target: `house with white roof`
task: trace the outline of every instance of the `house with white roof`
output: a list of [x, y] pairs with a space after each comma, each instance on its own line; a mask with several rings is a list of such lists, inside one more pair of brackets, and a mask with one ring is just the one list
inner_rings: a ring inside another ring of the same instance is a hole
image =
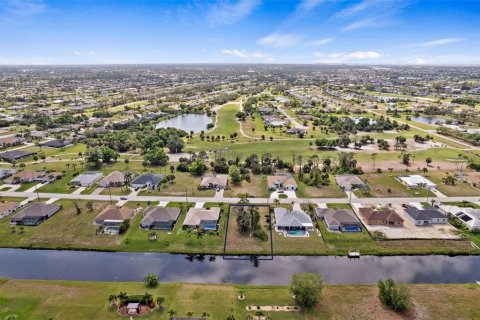
[[424, 188], [430, 190], [435, 190], [437, 186], [437, 185], [429, 180], [423, 176], [419, 175], [410, 175], [406, 176], [398, 176], [397, 179], [402, 183], [409, 188], [413, 189]]
[[480, 209], [470, 208], [465, 208], [456, 206], [446, 205], [440, 205], [439, 207], [442, 211], [446, 213], [454, 216], [458, 218], [469, 230], [474, 231], [480, 231]]

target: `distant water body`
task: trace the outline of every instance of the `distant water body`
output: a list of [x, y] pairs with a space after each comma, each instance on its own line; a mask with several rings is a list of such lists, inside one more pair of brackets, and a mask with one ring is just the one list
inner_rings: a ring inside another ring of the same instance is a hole
[[178, 129], [183, 130], [187, 132], [193, 131], [196, 133], [207, 130], [207, 125], [212, 122], [211, 118], [205, 114], [183, 114], [170, 119], [159, 122], [156, 126], [157, 129], [161, 128], [165, 128], [172, 127]]

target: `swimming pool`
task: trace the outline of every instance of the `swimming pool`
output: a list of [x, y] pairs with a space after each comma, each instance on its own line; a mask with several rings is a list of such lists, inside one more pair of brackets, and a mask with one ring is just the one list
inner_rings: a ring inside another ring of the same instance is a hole
[[302, 230], [291, 230], [287, 231], [287, 234], [291, 236], [304, 236], [306, 235], [306, 231]]
[[360, 232], [363, 230], [358, 226], [346, 226], [341, 229], [341, 231], [348, 232]]

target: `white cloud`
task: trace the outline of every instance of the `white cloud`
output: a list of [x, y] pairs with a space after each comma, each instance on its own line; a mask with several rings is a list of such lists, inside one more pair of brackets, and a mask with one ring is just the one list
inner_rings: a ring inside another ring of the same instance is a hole
[[219, 25], [226, 25], [233, 24], [239, 21], [245, 17], [251, 14], [251, 12], [261, 4], [261, 0], [239, 0], [235, 2], [229, 1], [220, 1], [213, 5], [210, 9], [207, 15], [208, 20], [210, 25], [214, 26]]
[[258, 52], [250, 52], [245, 50], [229, 49], [225, 49], [220, 52], [225, 55], [238, 58], [254, 60], [262, 60], [266, 62], [271, 62], [275, 60], [271, 57], [265, 54]]
[[297, 8], [298, 11], [309, 11], [314, 9], [324, 2], [324, 0], [302, 0], [299, 4]]
[[45, 11], [45, 5], [43, 0], [3, 0], [2, 5], [5, 10], [10, 13], [15, 15], [22, 16], [27, 16], [32, 15], [39, 14]]
[[95, 56], [96, 54], [97, 53], [93, 51], [81, 52], [77, 50], [74, 50], [73, 53], [75, 56]]
[[370, 0], [365, 0], [353, 6], [346, 8], [342, 10], [336, 14], [336, 17], [339, 17], [344, 18], [353, 16], [358, 14], [372, 7], [373, 6], [377, 6], [382, 4], [378, 2], [380, 1]]
[[304, 44], [307, 46], [321, 46], [329, 43], [334, 39], [332, 38], [325, 38], [323, 39], [313, 40], [306, 43]]
[[278, 33], [273, 33], [269, 35], [258, 40], [257, 43], [260, 45], [266, 46], [270, 46], [276, 48], [285, 48], [293, 46], [297, 44], [301, 41], [301, 37], [293, 33], [282, 34]]
[[341, 31], [350, 31], [362, 28], [374, 28], [383, 27], [395, 24], [398, 22], [396, 16], [402, 9], [408, 5], [410, 1], [406, 0], [399, 1], [389, 0], [382, 1], [378, 0], [364, 0], [354, 5], [346, 8], [337, 13], [335, 16], [337, 18], [350, 20], [350, 23], [345, 26]]
[[427, 47], [431, 47], [444, 45], [454, 43], [465, 41], [465, 39], [463, 38], [443, 38], [445, 39], [440, 39], [427, 42], [420, 44], [422, 46]]
[[425, 59], [421, 58], [416, 58], [414, 61], [415, 64], [426, 64], [427, 62]]
[[352, 51], [354, 52], [345, 53], [341, 52], [333, 53], [326, 54], [317, 52], [313, 54], [319, 59], [314, 60], [314, 62], [319, 63], [344, 63], [353, 61], [357, 62], [364, 61], [379, 59], [382, 55], [380, 53], [373, 51]]

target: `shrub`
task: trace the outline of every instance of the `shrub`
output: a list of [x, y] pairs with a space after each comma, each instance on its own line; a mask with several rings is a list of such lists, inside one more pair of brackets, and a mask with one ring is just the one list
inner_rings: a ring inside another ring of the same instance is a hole
[[153, 288], [157, 286], [159, 282], [159, 276], [155, 274], [147, 274], [144, 278], [144, 282], [147, 287]]
[[295, 295], [297, 302], [302, 306], [308, 308], [312, 307], [317, 301], [320, 298], [322, 290], [322, 276], [316, 273], [295, 273], [291, 279], [290, 290], [293, 295]]
[[401, 312], [406, 310], [410, 307], [411, 303], [411, 297], [409, 292], [406, 287], [398, 287], [394, 281], [394, 280], [390, 278], [384, 281], [379, 279], [378, 283], [379, 293], [379, 298], [385, 306], [397, 312]]

